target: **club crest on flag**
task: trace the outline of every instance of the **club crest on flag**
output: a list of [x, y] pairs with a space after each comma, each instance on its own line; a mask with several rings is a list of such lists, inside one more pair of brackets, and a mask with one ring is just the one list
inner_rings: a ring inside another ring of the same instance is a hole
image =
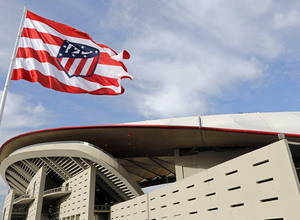
[[72, 42], [65, 40], [62, 45], [57, 55], [57, 60], [59, 64], [67, 75], [70, 77], [76, 76], [77, 77], [90, 77], [93, 75], [97, 65], [99, 58], [100, 54], [99, 50], [90, 46], [82, 44]]

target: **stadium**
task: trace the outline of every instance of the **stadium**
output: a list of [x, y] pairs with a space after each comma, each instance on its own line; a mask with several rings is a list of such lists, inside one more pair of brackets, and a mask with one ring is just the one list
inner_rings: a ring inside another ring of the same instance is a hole
[[[300, 165], [300, 112], [281, 112], [277, 113], [253, 113], [199, 116], [144, 121], [123, 124], [58, 128], [35, 131], [14, 137], [4, 143], [0, 150], [0, 172], [9, 189], [5, 200], [1, 220], [46, 219], [72, 220], [109, 219], [144, 220], [173, 219], [202, 219], [206, 220], [219, 219], [239, 220], [243, 219], [278, 220], [298, 219], [300, 215], [299, 175]], [[158, 185], [163, 185], [157, 189], [144, 194], [144, 188]]]

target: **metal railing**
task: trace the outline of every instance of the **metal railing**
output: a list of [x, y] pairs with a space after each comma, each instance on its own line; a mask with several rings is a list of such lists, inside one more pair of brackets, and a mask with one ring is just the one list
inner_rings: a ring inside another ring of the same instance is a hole
[[71, 190], [71, 188], [69, 187], [58, 187], [56, 188], [55, 188], [44, 191], [44, 195], [47, 195], [52, 193], [63, 192], [70, 192]]
[[22, 195], [18, 197], [14, 200], [14, 204], [15, 203], [23, 199], [30, 198], [31, 198], [30, 195], [26, 194], [25, 194], [23, 195]]
[[27, 214], [28, 210], [28, 206], [21, 206], [19, 207], [14, 207], [12, 211], [13, 214]]

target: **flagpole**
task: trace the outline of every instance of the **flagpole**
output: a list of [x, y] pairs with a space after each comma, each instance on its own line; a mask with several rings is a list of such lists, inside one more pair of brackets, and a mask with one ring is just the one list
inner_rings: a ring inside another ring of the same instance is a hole
[[13, 65], [16, 58], [16, 55], [20, 38], [27, 12], [27, 4], [26, 4], [23, 11], [21, 22], [19, 28], [17, 37], [14, 48], [8, 72], [7, 76], [6, 81], [2, 95], [0, 106], [0, 125], [1, 125], [4, 108], [8, 91], [8, 89], [9, 85], [10, 85], [13, 68]]

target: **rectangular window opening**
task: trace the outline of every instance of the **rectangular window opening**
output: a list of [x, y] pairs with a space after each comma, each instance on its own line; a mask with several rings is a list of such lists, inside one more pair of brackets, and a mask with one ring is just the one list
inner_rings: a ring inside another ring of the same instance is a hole
[[274, 198], [269, 198], [261, 200], [261, 202], [269, 202], [278, 200], [278, 197], [272, 197]]
[[192, 215], [193, 214], [197, 214], [199, 212], [196, 211], [192, 211], [194, 212], [190, 212], [188, 213]]
[[204, 180], [204, 183], [206, 183], [210, 182], [214, 180], [214, 178], [212, 178]]
[[190, 188], [194, 187], [194, 183], [193, 185], [190, 185], [185, 188]]
[[229, 188], [228, 191], [232, 191], [236, 190], [241, 189], [241, 186], [237, 186], [235, 187]]
[[254, 164], [253, 165], [254, 167], [257, 166], [270, 162], [269, 161], [268, 159]]
[[234, 171], [229, 172], [225, 174], [226, 176], [231, 175], [238, 172], [238, 170], [234, 170]]
[[179, 190], [175, 190], [171, 193], [175, 193], [179, 192]]
[[192, 201], [197, 199], [195, 197], [193, 198], [188, 199], [188, 201]]
[[214, 192], [212, 193], [206, 194], [206, 197], [212, 196], [217, 194]]
[[232, 208], [237, 207], [244, 206], [244, 203], [238, 203], [240, 204], [235, 204], [231, 205]]
[[206, 211], [215, 211], [219, 209], [216, 207], [215, 208], [211, 208]]
[[180, 204], [179, 200], [178, 202], [174, 202], [173, 205], [175, 205]]
[[275, 179], [272, 178], [269, 178], [265, 179], [257, 181], [257, 184], [260, 184], [272, 181]]

